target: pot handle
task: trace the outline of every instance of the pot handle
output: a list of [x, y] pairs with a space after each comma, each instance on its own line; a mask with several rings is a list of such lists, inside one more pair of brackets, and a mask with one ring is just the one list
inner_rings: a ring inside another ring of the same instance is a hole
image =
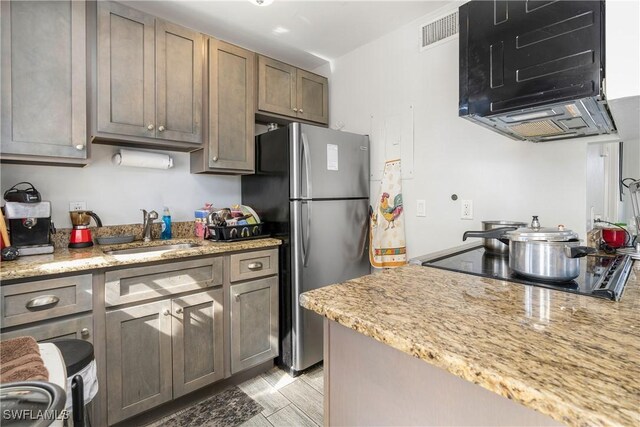
[[97, 227], [102, 227], [102, 222], [98, 215], [96, 213], [92, 212], [87, 212], [94, 220], [95, 222]]
[[509, 240], [504, 238], [504, 233], [508, 231], [512, 231], [517, 229], [517, 227], [503, 227], [495, 228], [490, 230], [482, 231], [466, 231], [463, 235], [463, 242], [469, 237], [476, 237], [490, 239], [497, 239], [501, 241], [506, 244], [508, 244]]
[[580, 258], [596, 252], [598, 251], [594, 248], [585, 246], [576, 246], [572, 247], [565, 244], [564, 252], [565, 250], [565, 255], [569, 258]]

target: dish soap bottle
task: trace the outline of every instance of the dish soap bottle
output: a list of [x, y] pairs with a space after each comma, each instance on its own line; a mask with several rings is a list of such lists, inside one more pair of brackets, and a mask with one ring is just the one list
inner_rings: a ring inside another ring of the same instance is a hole
[[163, 218], [162, 216], [161, 233], [161, 239], [165, 240], [172, 239], [171, 218], [170, 212], [168, 207], [164, 207]]

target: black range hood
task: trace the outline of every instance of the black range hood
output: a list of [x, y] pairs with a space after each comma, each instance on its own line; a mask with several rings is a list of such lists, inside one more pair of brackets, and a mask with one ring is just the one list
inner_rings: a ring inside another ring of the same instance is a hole
[[460, 76], [459, 115], [513, 139], [537, 142], [602, 134], [615, 133], [615, 126], [607, 108], [603, 91], [603, 84], [605, 69], [604, 19], [605, 7], [604, 1], [523, 0], [509, 1], [494, 1], [475, 0], [462, 5], [459, 10], [460, 36]]

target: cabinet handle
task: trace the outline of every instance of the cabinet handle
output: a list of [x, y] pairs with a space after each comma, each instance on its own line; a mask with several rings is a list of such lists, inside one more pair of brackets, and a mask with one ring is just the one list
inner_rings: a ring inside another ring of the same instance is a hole
[[163, 132], [165, 129], [165, 127], [161, 125], [158, 127], [159, 132]]
[[180, 307], [175, 310], [176, 314], [182, 314], [183, 312], [183, 308]]
[[171, 313], [169, 309], [164, 309], [162, 312], [163, 315], [166, 316], [170, 315]]
[[294, 107], [293, 110], [294, 112], [298, 112], [298, 109]]
[[151, 131], [154, 129], [154, 125], [153, 124], [149, 124], [147, 127], [148, 130]]
[[234, 297], [237, 302], [241, 301], [240, 300], [240, 294], [234, 294]]
[[81, 151], [85, 149], [85, 145], [83, 144], [79, 144], [74, 147], [79, 151]]
[[218, 156], [215, 156], [211, 159], [215, 162], [219, 161], [218, 160]]
[[59, 302], [59, 298], [54, 295], [46, 295], [33, 298], [26, 303], [25, 307], [30, 310], [34, 311], [41, 310], [55, 306]]
[[89, 329], [87, 328], [82, 328], [80, 332], [82, 337], [88, 337], [89, 335]]
[[260, 262], [256, 262], [248, 264], [248, 269], [253, 271], [260, 270], [263, 268], [263, 264]]
[[299, 113], [303, 114], [301, 113], [303, 113], [303, 109], [299, 109]]

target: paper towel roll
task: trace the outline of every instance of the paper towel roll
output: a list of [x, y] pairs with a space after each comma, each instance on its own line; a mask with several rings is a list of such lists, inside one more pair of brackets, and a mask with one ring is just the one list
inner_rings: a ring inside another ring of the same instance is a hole
[[115, 165], [120, 166], [137, 167], [161, 169], [168, 169], [173, 167], [173, 159], [168, 155], [159, 153], [139, 151], [124, 149], [120, 149], [120, 151], [113, 156], [112, 160]]

